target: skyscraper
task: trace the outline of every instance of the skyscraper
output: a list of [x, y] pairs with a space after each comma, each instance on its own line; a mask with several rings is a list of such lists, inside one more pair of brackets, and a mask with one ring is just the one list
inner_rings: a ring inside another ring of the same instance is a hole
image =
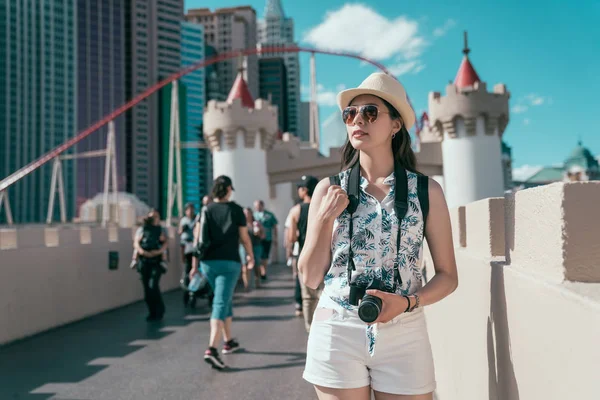
[[[0, 9], [0, 75], [0, 128], [0, 180], [71, 138], [77, 130], [76, 71], [76, 3], [71, 0], [57, 0], [51, 1], [30, 0], [2, 2]], [[46, 219], [51, 181], [52, 164], [48, 163], [39, 170], [27, 176], [8, 190], [14, 218], [17, 223], [40, 222]], [[72, 218], [75, 207], [75, 170], [73, 161], [64, 161], [63, 166], [67, 218]]]
[[[121, 0], [77, 0], [77, 97], [78, 111], [77, 126], [78, 132], [85, 129], [125, 103], [125, 11]], [[76, 203], [78, 208], [86, 200], [103, 191], [105, 163], [105, 158], [84, 158], [76, 160], [77, 176]], [[125, 118], [121, 116], [115, 120], [116, 157], [117, 161], [118, 183], [120, 191], [125, 188], [125, 136]], [[106, 126], [81, 141], [76, 147], [78, 152], [94, 151], [106, 148], [108, 127]]]
[[[297, 45], [294, 41], [294, 24], [292, 18], [286, 18], [280, 0], [267, 0], [264, 13], [265, 19], [258, 22], [258, 36], [259, 48], [275, 46], [288, 46]], [[300, 90], [300, 76], [299, 57], [298, 53], [267, 52], [259, 53], [259, 57], [279, 57], [283, 58], [285, 63], [287, 76], [287, 89], [288, 93], [287, 100], [287, 111], [288, 131], [297, 135], [299, 134]]]
[[278, 122], [280, 132], [287, 132], [287, 80], [285, 64], [282, 58], [263, 58], [259, 59], [259, 84], [260, 98], [266, 99], [270, 99], [271, 104], [278, 106]]
[[[211, 154], [209, 149], [184, 149], [182, 152], [183, 174], [185, 178], [183, 189], [184, 202], [193, 202], [199, 210], [202, 196], [208, 193], [212, 179], [212, 175], [208, 176], [209, 165], [211, 161]], [[203, 141], [202, 124], [204, 107], [206, 100], [205, 67], [182, 77], [181, 82], [187, 87], [187, 96], [186, 109], [187, 121], [181, 137], [182, 141], [190, 141], [194, 142]], [[182, 32], [182, 68], [201, 62], [205, 58], [204, 29], [202, 24], [186, 22], [181, 22]]]
[[[183, 14], [183, 0], [125, 0], [126, 14], [126, 95], [129, 100], [161, 80], [178, 71], [181, 67], [181, 21]], [[127, 191], [134, 193], [143, 201], [152, 206], [157, 206], [160, 201], [160, 165], [158, 161], [160, 152], [159, 139], [160, 131], [158, 107], [160, 94], [155, 94], [137, 105], [126, 116], [126, 159]]]
[[[185, 17], [187, 21], [204, 24], [205, 33], [205, 44], [214, 47], [219, 54], [234, 52], [239, 50], [252, 49], [256, 48], [257, 41], [256, 24], [256, 12], [251, 6], [242, 6], [240, 7], [224, 8], [218, 9], [213, 12], [206, 8], [189, 10]], [[230, 59], [217, 63], [217, 73], [220, 83], [220, 93], [229, 93], [238, 72], [239, 64], [238, 59]], [[254, 98], [258, 98], [258, 64], [256, 55], [249, 55], [246, 59], [244, 74], [251, 94]]]

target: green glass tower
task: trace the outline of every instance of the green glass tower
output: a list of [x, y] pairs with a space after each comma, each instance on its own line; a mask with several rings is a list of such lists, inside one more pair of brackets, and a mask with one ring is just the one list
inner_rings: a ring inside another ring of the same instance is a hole
[[[76, 2], [72, 0], [0, 0], [0, 77], [0, 127], [0, 180], [74, 136], [76, 132], [77, 103], [76, 98], [77, 59], [76, 54]], [[16, 223], [32, 223], [45, 221], [50, 191], [52, 164], [48, 164], [8, 189], [8, 193]], [[71, 219], [75, 211], [75, 170], [73, 161], [64, 161], [63, 166], [67, 218]], [[5, 218], [3, 213], [0, 222]]]

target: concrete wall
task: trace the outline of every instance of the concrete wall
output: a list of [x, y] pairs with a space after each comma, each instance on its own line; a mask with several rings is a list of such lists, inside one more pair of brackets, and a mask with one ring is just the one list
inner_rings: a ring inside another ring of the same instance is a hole
[[[459, 289], [446, 299], [425, 309], [434, 356], [439, 400], [489, 399], [500, 400], [598, 398], [600, 391], [598, 367], [600, 352], [597, 342], [600, 334], [600, 223], [600, 183], [559, 183], [518, 192], [505, 198], [485, 199], [450, 211], [459, 273]], [[426, 256], [427, 275], [433, 275], [432, 260]]]
[[[24, 337], [143, 299], [143, 290], [138, 274], [129, 268], [132, 252], [133, 229], [111, 228], [68, 228], [23, 227], [14, 229], [0, 229], [0, 344]], [[163, 291], [178, 287], [181, 269], [178, 240], [171, 238], [169, 271], [162, 277], [161, 286]], [[118, 251], [119, 261], [118, 270], [108, 270], [108, 251]], [[146, 315], [139, 315], [141, 320]]]

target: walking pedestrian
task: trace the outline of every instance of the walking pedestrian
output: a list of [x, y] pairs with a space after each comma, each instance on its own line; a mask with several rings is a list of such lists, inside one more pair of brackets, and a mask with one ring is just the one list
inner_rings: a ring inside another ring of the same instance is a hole
[[[297, 243], [298, 247], [298, 255], [301, 255], [306, 238], [310, 203], [315, 189], [319, 181], [316, 177], [310, 176], [303, 176], [297, 185], [298, 194], [302, 202], [298, 204], [291, 209], [289, 214], [290, 226], [288, 230], [288, 236], [287, 243]], [[307, 286], [302, 282], [302, 278], [299, 273], [295, 273], [299, 282], [301, 297], [302, 314], [304, 318], [306, 331], [310, 332], [314, 312], [318, 302], [322, 288], [322, 283], [317, 289], [313, 289]], [[297, 265], [292, 265], [296, 272]]]
[[275, 215], [271, 212], [265, 209], [265, 206], [263, 200], [256, 200], [254, 204], [254, 219], [261, 223], [265, 231], [265, 237], [262, 241], [262, 247], [263, 247], [261, 256], [260, 265], [261, 280], [267, 280], [267, 269], [272, 248], [277, 246], [277, 229], [278, 221]]
[[[340, 174], [321, 181], [314, 191], [309, 212], [307, 237], [298, 262], [304, 284], [315, 289], [324, 281], [324, 289], [315, 312], [308, 340], [306, 364], [303, 377], [314, 386], [320, 400], [344, 399], [369, 400], [373, 391], [376, 399], [431, 400], [436, 386], [432, 355], [423, 308], [443, 299], [456, 289], [458, 281], [449, 214], [442, 189], [438, 183], [418, 173], [408, 131], [415, 122], [415, 115], [402, 85], [389, 74], [373, 73], [357, 88], [343, 91], [337, 96], [342, 118], [347, 128], [348, 139], [343, 149], [343, 169]], [[424, 285], [419, 262], [425, 237], [431, 252], [436, 275]]]
[[164, 228], [160, 226], [160, 216], [158, 212], [153, 209], [144, 220], [143, 226], [138, 229], [134, 238], [134, 251], [138, 259], [137, 264], [144, 290], [144, 297], [149, 313], [145, 320], [150, 321], [157, 321], [162, 320], [165, 312], [165, 308], [159, 285], [161, 276], [166, 272], [164, 258], [168, 245], [168, 235]]
[[188, 290], [188, 286], [190, 281], [189, 275], [192, 267], [194, 249], [193, 240], [193, 232], [196, 219], [195, 207], [193, 203], [187, 203], [185, 206], [185, 214], [181, 219], [179, 224], [178, 233], [180, 236], [181, 257], [184, 268], [182, 272], [182, 277], [180, 282], [183, 293], [183, 300], [184, 306], [188, 305], [193, 308], [195, 304], [196, 299], [193, 293]]
[[[241, 271], [239, 248], [240, 240], [246, 251], [246, 262], [250, 270], [254, 267], [254, 259], [252, 245], [247, 228], [247, 223], [241, 206], [229, 200], [234, 189], [231, 179], [226, 176], [219, 176], [214, 182], [212, 191], [213, 203], [207, 205], [201, 214], [200, 223], [196, 225], [195, 238], [196, 248], [203, 250], [198, 253], [201, 271], [207, 278], [214, 292], [210, 325], [210, 333], [209, 346], [205, 352], [204, 359], [216, 369], [225, 369], [226, 365], [221, 358], [217, 349], [223, 336], [224, 339], [223, 354], [232, 353], [240, 349], [239, 342], [232, 337], [233, 298], [234, 290]], [[196, 257], [190, 276], [194, 276], [198, 270], [198, 260]]]

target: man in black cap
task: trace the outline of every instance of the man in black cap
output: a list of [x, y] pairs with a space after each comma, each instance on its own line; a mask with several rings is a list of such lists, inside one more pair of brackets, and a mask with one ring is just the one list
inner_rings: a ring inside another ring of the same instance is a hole
[[[313, 193], [319, 181], [315, 176], [303, 176], [297, 184], [298, 192], [301, 202], [293, 207], [290, 211], [289, 218], [290, 225], [287, 231], [287, 245], [292, 247], [297, 240], [299, 247], [298, 256], [301, 252], [306, 238], [309, 207]], [[302, 298], [302, 312], [304, 316], [306, 330], [309, 331], [312, 322], [312, 318], [320, 296], [322, 288], [312, 289], [301, 283], [303, 279], [298, 279], [301, 288]], [[293, 269], [297, 268], [296, 262], [293, 262]]]

